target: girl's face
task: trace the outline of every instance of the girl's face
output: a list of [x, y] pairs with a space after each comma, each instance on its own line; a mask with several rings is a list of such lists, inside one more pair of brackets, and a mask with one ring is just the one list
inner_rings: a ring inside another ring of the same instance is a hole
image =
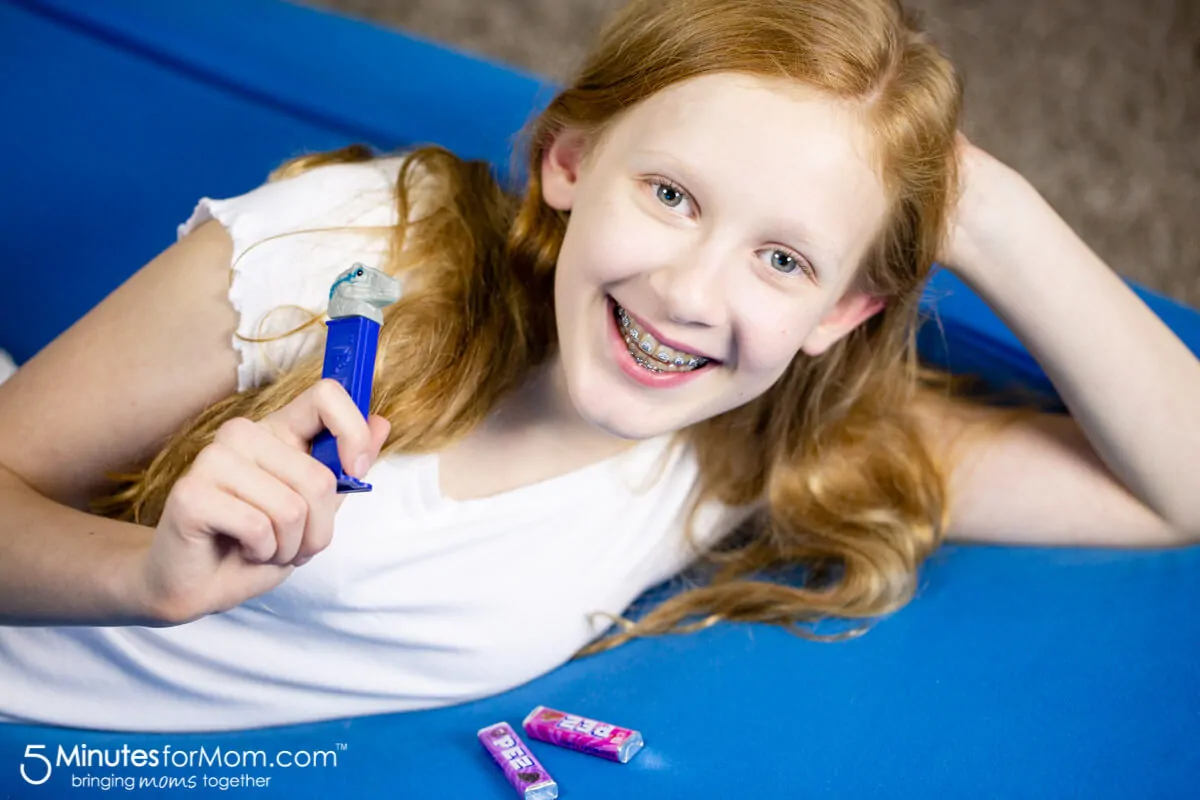
[[881, 308], [883, 302], [851, 288], [855, 269], [883, 221], [887, 202], [881, 183], [869, 165], [867, 134], [845, 106], [795, 85], [724, 73], [701, 76], [665, 89], [618, 117], [584, 157], [585, 136], [571, 130], [558, 135], [542, 164], [543, 198], [554, 208], [571, 212], [556, 271], [555, 296], [561, 365], [574, 406], [589, 423], [624, 439], [643, 439], [678, 430], [741, 405], [766, 391], [796, 357], [816, 356]]

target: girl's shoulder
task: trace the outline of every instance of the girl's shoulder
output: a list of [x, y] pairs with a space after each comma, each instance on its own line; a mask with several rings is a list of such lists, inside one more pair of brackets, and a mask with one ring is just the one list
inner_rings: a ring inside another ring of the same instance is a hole
[[228, 298], [240, 318], [233, 344], [240, 357], [237, 379], [238, 392], [271, 381], [321, 344], [322, 332], [320, 326], [306, 323], [326, 313], [329, 287], [339, 273], [356, 261], [379, 267], [388, 257], [391, 238], [398, 220], [396, 185], [404, 159], [403, 154], [354, 163], [339, 163], [317, 166], [293, 176], [266, 182], [242, 194], [225, 198], [201, 197], [189, 218], [177, 228], [180, 239], [210, 219], [223, 225], [232, 241]]

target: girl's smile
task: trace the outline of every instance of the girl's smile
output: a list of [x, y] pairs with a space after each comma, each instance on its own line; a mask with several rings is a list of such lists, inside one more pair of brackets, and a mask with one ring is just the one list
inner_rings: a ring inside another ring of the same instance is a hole
[[688, 349], [659, 335], [644, 321], [632, 316], [612, 298], [607, 297], [608, 321], [605, 326], [614, 360], [623, 373], [642, 386], [661, 389], [678, 387], [694, 380], [721, 365], [719, 361]]

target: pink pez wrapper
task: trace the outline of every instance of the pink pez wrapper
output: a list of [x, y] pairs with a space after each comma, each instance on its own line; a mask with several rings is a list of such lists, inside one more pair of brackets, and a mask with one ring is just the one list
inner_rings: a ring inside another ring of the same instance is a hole
[[524, 800], [555, 800], [558, 796], [558, 786], [509, 724], [500, 722], [481, 729], [477, 735], [482, 745], [501, 768], [507, 780]]
[[538, 706], [532, 710], [523, 722], [524, 731], [534, 739], [621, 763], [627, 763], [643, 746], [644, 742], [640, 732], [542, 706]]

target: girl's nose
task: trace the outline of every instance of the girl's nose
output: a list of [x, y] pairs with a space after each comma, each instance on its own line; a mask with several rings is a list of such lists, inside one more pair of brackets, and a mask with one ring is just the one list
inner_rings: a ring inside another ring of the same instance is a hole
[[659, 269], [650, 276], [650, 285], [657, 295], [668, 318], [679, 325], [703, 327], [717, 327], [725, 321], [725, 299], [721, 281], [727, 272], [721, 269], [721, 262], [729, 257], [717, 254], [711, 249], [696, 248], [685, 254], [680, 254], [675, 262]]

